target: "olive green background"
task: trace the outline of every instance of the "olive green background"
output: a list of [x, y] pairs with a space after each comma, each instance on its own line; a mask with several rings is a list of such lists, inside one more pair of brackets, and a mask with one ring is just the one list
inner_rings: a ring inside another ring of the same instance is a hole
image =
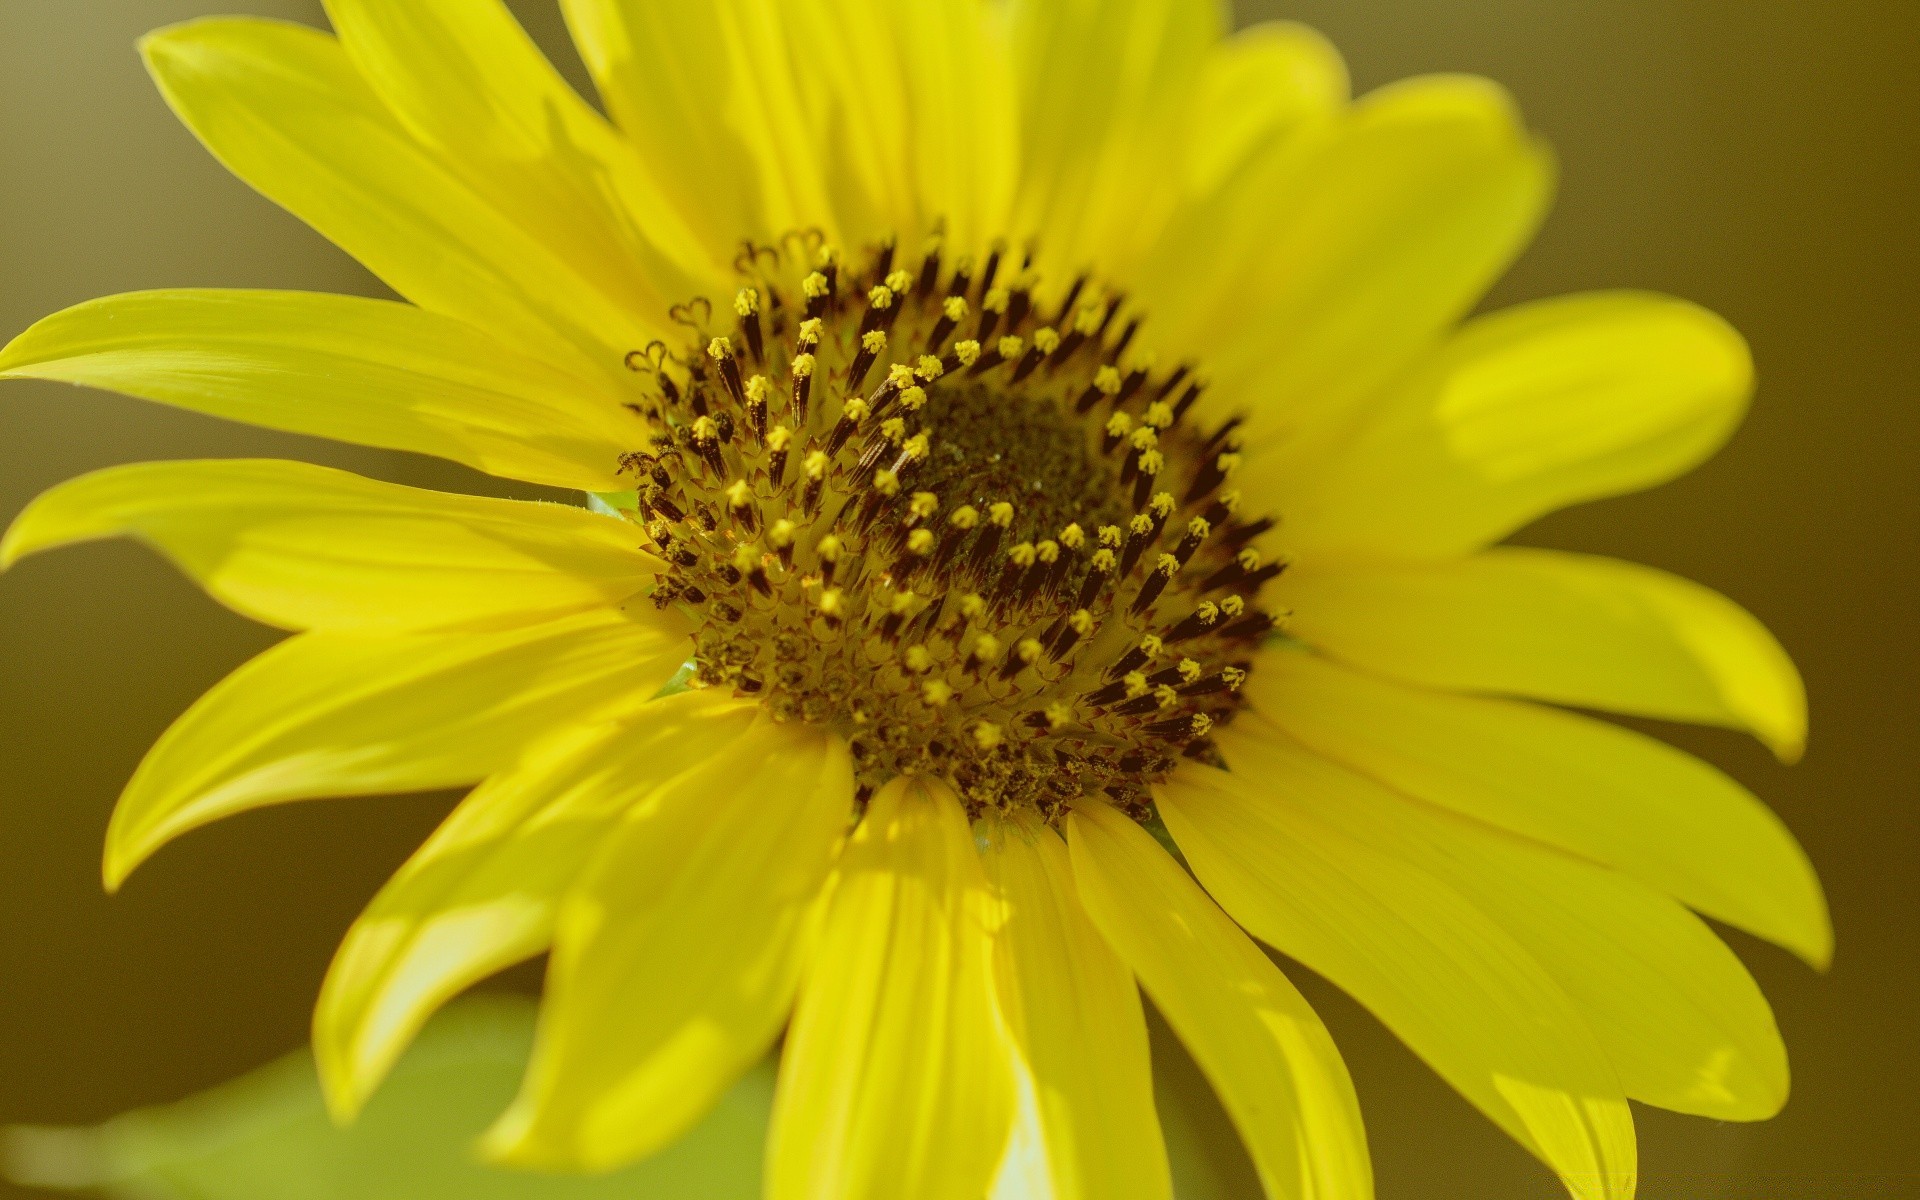
[[[1561, 202], [1493, 304], [1609, 285], [1659, 288], [1704, 302], [1751, 338], [1763, 383], [1751, 418], [1722, 455], [1682, 482], [1549, 518], [1524, 540], [1636, 558], [1707, 582], [1751, 607], [1780, 635], [1808, 677], [1815, 723], [1806, 761], [1786, 769], [1734, 735], [1664, 730], [1771, 799], [1822, 869], [1838, 926], [1837, 965], [1824, 977], [1745, 937], [1731, 938], [1772, 996], [1794, 1060], [1794, 1100], [1776, 1121], [1743, 1127], [1642, 1110], [1643, 1196], [1769, 1200], [1920, 1196], [1920, 1037], [1920, 844], [1916, 824], [1920, 483], [1916, 381], [1920, 264], [1920, 3], [1870, 0], [1248, 0], [1241, 15], [1305, 18], [1343, 46], [1361, 90], [1413, 72], [1467, 69], [1502, 79], [1562, 158]], [[113, 798], [146, 746], [194, 696], [274, 636], [217, 608], [142, 549], [104, 544], [33, 560], [0, 578], [0, 1122], [86, 1122], [213, 1084], [298, 1044], [330, 949], [356, 910], [449, 804], [445, 796], [298, 804], [229, 821], [170, 847], [111, 899], [98, 888], [98, 848]], [[115, 290], [177, 285], [269, 286], [376, 292], [379, 286], [341, 254], [227, 175], [177, 126], [145, 79], [131, 45], [143, 30], [215, 9], [210, 0], [0, 0], [0, 338], [61, 306]], [[288, 454], [414, 482], [474, 486], [456, 470], [404, 456], [310, 442], [52, 385], [0, 383], [0, 520], [57, 480], [105, 464], [149, 458]], [[1549, 1176], [1455, 1098], [1352, 1003], [1295, 970], [1347, 1052], [1365, 1107], [1383, 1198], [1557, 1196]], [[234, 0], [234, 7], [318, 22], [317, 2]], [[549, 46], [562, 45], [552, 0], [517, 5]], [[502, 986], [534, 987], [538, 974], [523, 968]], [[1168, 1065], [1176, 1085], [1194, 1086], [1191, 1066]]]

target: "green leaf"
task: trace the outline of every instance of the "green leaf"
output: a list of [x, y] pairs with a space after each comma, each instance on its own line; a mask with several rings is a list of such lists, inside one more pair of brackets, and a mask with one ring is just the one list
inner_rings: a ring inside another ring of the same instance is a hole
[[477, 996], [449, 1008], [427, 1028], [355, 1125], [336, 1129], [325, 1112], [310, 1054], [298, 1051], [233, 1082], [173, 1105], [130, 1113], [92, 1128], [14, 1128], [4, 1133], [4, 1173], [15, 1183], [130, 1200], [571, 1200], [756, 1200], [760, 1195], [760, 1160], [773, 1089], [773, 1063], [765, 1062], [737, 1084], [701, 1125], [673, 1147], [634, 1167], [602, 1177], [545, 1176], [489, 1168], [472, 1155], [477, 1136], [513, 1098], [531, 1046], [535, 1007], [529, 1000]]

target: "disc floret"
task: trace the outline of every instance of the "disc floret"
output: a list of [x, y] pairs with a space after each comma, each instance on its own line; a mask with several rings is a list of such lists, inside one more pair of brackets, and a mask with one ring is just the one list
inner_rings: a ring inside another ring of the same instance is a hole
[[753, 247], [739, 258], [744, 279], [725, 329], [710, 329], [704, 302], [674, 310], [689, 332], [680, 347], [658, 343], [628, 360], [647, 382], [641, 407], [660, 433], [624, 460], [636, 483], [637, 516], [668, 569], [653, 599], [694, 619], [696, 682], [759, 698], [776, 719], [828, 724], [849, 738], [864, 788], [909, 771], [948, 777], [972, 809], [1030, 806], [1053, 818], [1071, 798], [1097, 791], [1141, 813], [1148, 785], [1185, 756], [1211, 756], [1210, 732], [1233, 715], [1255, 646], [1275, 625], [1257, 597], [1280, 568], [1252, 546], [1274, 521], [1243, 517], [1230, 479], [1238, 461], [1237, 420], [1203, 430], [1192, 411], [1206, 384], [1188, 364], [1164, 372], [1133, 345], [1141, 322], [1121, 297], [1082, 277], [1050, 304], [1027, 269], [1001, 281], [1006, 255], [946, 264], [936, 241], [909, 270], [883, 245], [854, 270], [831, 249]]

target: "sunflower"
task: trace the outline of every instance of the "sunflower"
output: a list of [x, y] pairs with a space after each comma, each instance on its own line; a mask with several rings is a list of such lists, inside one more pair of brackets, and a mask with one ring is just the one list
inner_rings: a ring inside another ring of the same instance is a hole
[[150, 750], [113, 814], [104, 863], [109, 888], [168, 840], [225, 814], [305, 798], [477, 785], [352, 926], [323, 986], [313, 1036], [332, 1108], [350, 1118], [436, 1006], [504, 966], [550, 952], [541, 1028], [521, 1094], [484, 1141], [502, 1163], [604, 1170], [669, 1144], [779, 1040], [782, 1060], [766, 1165], [769, 1197], [984, 1197], [992, 1187], [1102, 1200], [1169, 1196], [1139, 992], [1143, 988], [1206, 1072], [1272, 1197], [1368, 1197], [1372, 1183], [1355, 1091], [1324, 1026], [1256, 939], [1349, 992], [1580, 1197], [1628, 1197], [1637, 1173], [1629, 1100], [1727, 1120], [1768, 1117], [1787, 1097], [1785, 1051], [1756, 984], [1695, 911], [1825, 964], [1832, 937], [1816, 878], [1787, 831], [1754, 797], [1712, 767], [1577, 708], [1745, 729], [1791, 760], [1805, 737], [1804, 693], [1790, 660], [1752, 616], [1706, 589], [1639, 565], [1493, 543], [1551, 508], [1659, 484], [1711, 454], [1743, 415], [1752, 369], [1740, 336], [1697, 306], [1637, 291], [1586, 294], [1467, 317], [1543, 216], [1553, 168], [1498, 87], [1471, 77], [1416, 78], [1351, 101], [1341, 60], [1315, 33], [1279, 22], [1228, 34], [1210, 0], [565, 0], [607, 116], [570, 90], [497, 0], [327, 0], [334, 31], [228, 18], [160, 30], [142, 48], [168, 103], [226, 166], [368, 266], [403, 302], [286, 292], [178, 290], [108, 297], [47, 318], [5, 348], [3, 374], [82, 383], [258, 425], [438, 456], [508, 479], [590, 494], [590, 506], [439, 493], [288, 461], [149, 462], [92, 473], [46, 492], [11, 527], [0, 562], [87, 538], [139, 537], [239, 612], [294, 633], [210, 690]]

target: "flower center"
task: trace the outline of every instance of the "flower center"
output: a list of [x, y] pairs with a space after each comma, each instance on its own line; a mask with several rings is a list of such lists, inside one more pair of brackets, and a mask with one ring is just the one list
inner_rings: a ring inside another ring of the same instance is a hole
[[691, 334], [682, 349], [656, 343], [628, 360], [652, 382], [644, 412], [661, 431], [649, 448], [626, 456], [649, 535], [670, 567], [654, 598], [694, 619], [696, 682], [759, 697], [776, 718], [826, 724], [848, 737], [864, 789], [911, 770], [949, 778], [974, 810], [1029, 805], [1052, 819], [1071, 798], [1097, 791], [1143, 814], [1149, 785], [1185, 756], [1210, 756], [1209, 732], [1235, 710], [1254, 647], [1275, 622], [1255, 606], [1260, 587], [1280, 571], [1250, 545], [1274, 521], [1244, 518], [1226, 481], [1238, 463], [1235, 419], [1206, 430], [1189, 417], [1205, 383], [1186, 365], [1162, 372], [1132, 344], [1140, 323], [1118, 294], [1081, 279], [1058, 302], [1041, 305], [1030, 273], [993, 254], [978, 272], [965, 260], [946, 267], [936, 243], [909, 270], [883, 245], [859, 265], [793, 238], [787, 248], [747, 247], [731, 322], [718, 334], [706, 300], [673, 310]]

